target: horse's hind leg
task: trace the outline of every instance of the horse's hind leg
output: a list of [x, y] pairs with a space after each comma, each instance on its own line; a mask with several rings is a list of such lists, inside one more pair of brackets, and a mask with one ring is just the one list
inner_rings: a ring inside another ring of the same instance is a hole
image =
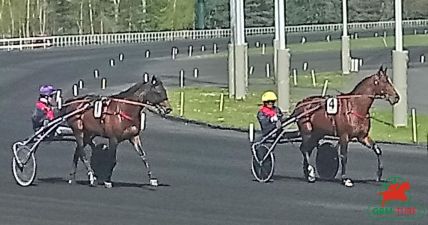
[[[84, 134], [82, 131], [79, 135], [75, 135], [76, 139], [76, 144], [77, 144], [74, 155], [73, 162], [73, 168], [71, 174], [73, 179], [74, 178], [75, 178], [75, 174], [77, 165], [78, 158], [80, 158], [84, 164], [88, 172], [89, 182], [91, 186], [93, 186], [96, 178], [95, 177], [94, 172], [91, 167], [90, 163], [84, 150], [84, 147], [88, 144]], [[73, 182], [73, 180], [68, 181], [71, 182], [69, 181]]]
[[377, 177], [376, 179], [378, 182], [381, 181], [382, 176], [383, 172], [382, 153], [382, 151], [378, 145], [368, 136], [367, 136], [363, 138], [358, 138], [358, 141], [365, 146], [370, 149], [374, 151], [377, 157], [378, 167], [377, 173]]
[[69, 175], [68, 183], [71, 184], [75, 182], [75, 178], [79, 156], [77, 149], [77, 147], [74, 152], [73, 158], [72, 167], [71, 171]]
[[146, 154], [143, 149], [141, 143], [140, 137], [138, 135], [136, 136], [135, 136], [129, 140], [133, 145], [135, 149], [144, 163], [146, 168], [147, 168], [148, 177], [149, 177], [151, 185], [156, 186], [157, 186], [157, 179], [153, 178], [152, 173], [150, 169], [150, 166], [146, 157]]
[[317, 146], [319, 139], [316, 137], [310, 134], [302, 134], [302, 143], [300, 146], [300, 151], [302, 152], [303, 158], [303, 170], [305, 178], [309, 182], [315, 182], [315, 170], [313, 166], [309, 164], [310, 156], [313, 149]]

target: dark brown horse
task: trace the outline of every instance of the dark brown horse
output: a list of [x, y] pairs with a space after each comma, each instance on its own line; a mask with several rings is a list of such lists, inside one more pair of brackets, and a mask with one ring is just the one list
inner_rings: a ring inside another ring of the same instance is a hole
[[73, 132], [76, 139], [77, 145], [74, 155], [72, 169], [70, 175], [69, 183], [74, 182], [78, 159], [80, 158], [84, 163], [88, 171], [90, 185], [94, 185], [95, 178], [93, 170], [84, 150], [85, 145], [90, 145], [94, 150], [95, 146], [92, 140], [97, 136], [103, 137], [109, 140], [108, 152], [107, 157], [111, 159], [110, 172], [108, 177], [105, 183], [106, 187], [111, 187], [111, 173], [116, 163], [116, 151], [118, 144], [127, 139], [134, 147], [143, 161], [148, 171], [148, 175], [151, 183], [156, 184], [157, 182], [153, 177], [139, 136], [141, 123], [141, 111], [147, 107], [154, 107], [162, 114], [168, 114], [172, 110], [168, 101], [167, 93], [161, 81], [154, 76], [151, 80], [147, 80], [137, 83], [125, 91], [118, 94], [107, 97], [91, 96], [86, 96], [79, 98], [71, 99], [65, 102], [62, 113], [69, 113], [81, 107], [85, 104], [94, 104], [95, 101], [102, 99], [103, 105], [100, 119], [95, 117], [93, 107], [71, 118], [67, 121]]
[[385, 70], [381, 67], [377, 73], [367, 77], [357, 84], [355, 88], [349, 93], [337, 95], [336, 113], [328, 113], [327, 107], [335, 108], [334, 101], [328, 102], [333, 105], [327, 106], [327, 98], [320, 96], [311, 96], [297, 103], [296, 108], [292, 114], [295, 115], [315, 109], [315, 111], [305, 116], [298, 120], [298, 125], [302, 138], [302, 142], [300, 149], [303, 155], [303, 169], [305, 177], [309, 182], [315, 182], [315, 176], [314, 167], [309, 164], [309, 158], [313, 149], [318, 145], [320, 140], [326, 136], [334, 136], [339, 137], [339, 153], [341, 164], [341, 173], [342, 181], [345, 186], [353, 186], [352, 180], [346, 177], [347, 151], [349, 141], [355, 139], [365, 146], [373, 150], [377, 156], [378, 164], [377, 181], [381, 180], [383, 168], [381, 157], [382, 152], [378, 145], [369, 137], [370, 123], [369, 111], [375, 99], [385, 99], [392, 105], [396, 104], [399, 100], [399, 96], [394, 87]]

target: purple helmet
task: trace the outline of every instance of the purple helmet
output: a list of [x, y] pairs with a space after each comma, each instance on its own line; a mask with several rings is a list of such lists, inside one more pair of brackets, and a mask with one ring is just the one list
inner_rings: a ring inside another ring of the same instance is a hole
[[51, 85], [44, 85], [40, 87], [39, 91], [40, 95], [47, 96], [49, 96], [55, 93], [56, 89]]

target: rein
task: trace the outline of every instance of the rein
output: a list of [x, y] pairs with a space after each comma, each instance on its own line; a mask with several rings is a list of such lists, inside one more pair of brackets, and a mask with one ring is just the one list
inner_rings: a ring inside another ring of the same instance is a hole
[[115, 101], [121, 103], [123, 103], [133, 105], [145, 107], [149, 107], [152, 106], [152, 105], [139, 102], [135, 101], [122, 99], [114, 98], [110, 98], [110, 100]]
[[[384, 98], [379, 96], [373, 95], [343, 95], [341, 96], [336, 96], [337, 99], [345, 99], [354, 98], [367, 97], [376, 99], [380, 99]], [[328, 99], [325, 97], [321, 98], [323, 99], [311, 100], [312, 101], [302, 103], [296, 106], [297, 107], [301, 107], [312, 104], [316, 103], [320, 103], [325, 101]]]

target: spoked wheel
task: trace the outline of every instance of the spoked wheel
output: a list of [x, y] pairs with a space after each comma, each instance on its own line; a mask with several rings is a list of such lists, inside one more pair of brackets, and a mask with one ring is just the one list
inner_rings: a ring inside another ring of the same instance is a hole
[[269, 153], [265, 160], [263, 160], [268, 152], [269, 151], [269, 147], [263, 144], [255, 146], [252, 147], [255, 147], [255, 155], [253, 155], [252, 162], [252, 172], [257, 181], [261, 182], [265, 182], [269, 181], [272, 177], [274, 172], [274, 166], [275, 160], [273, 152]]
[[36, 171], [37, 167], [35, 157], [34, 155], [28, 147], [19, 142], [18, 142], [13, 145], [13, 151], [15, 152], [14, 156], [12, 160], [12, 171], [15, 179], [18, 185], [26, 187], [32, 184], [36, 176]]
[[319, 146], [318, 147], [316, 158], [316, 169], [319, 175], [322, 179], [327, 179], [329, 180], [334, 179], [338, 171], [339, 166], [339, 162], [338, 153], [336, 147], [334, 147], [332, 143], [326, 142]]

